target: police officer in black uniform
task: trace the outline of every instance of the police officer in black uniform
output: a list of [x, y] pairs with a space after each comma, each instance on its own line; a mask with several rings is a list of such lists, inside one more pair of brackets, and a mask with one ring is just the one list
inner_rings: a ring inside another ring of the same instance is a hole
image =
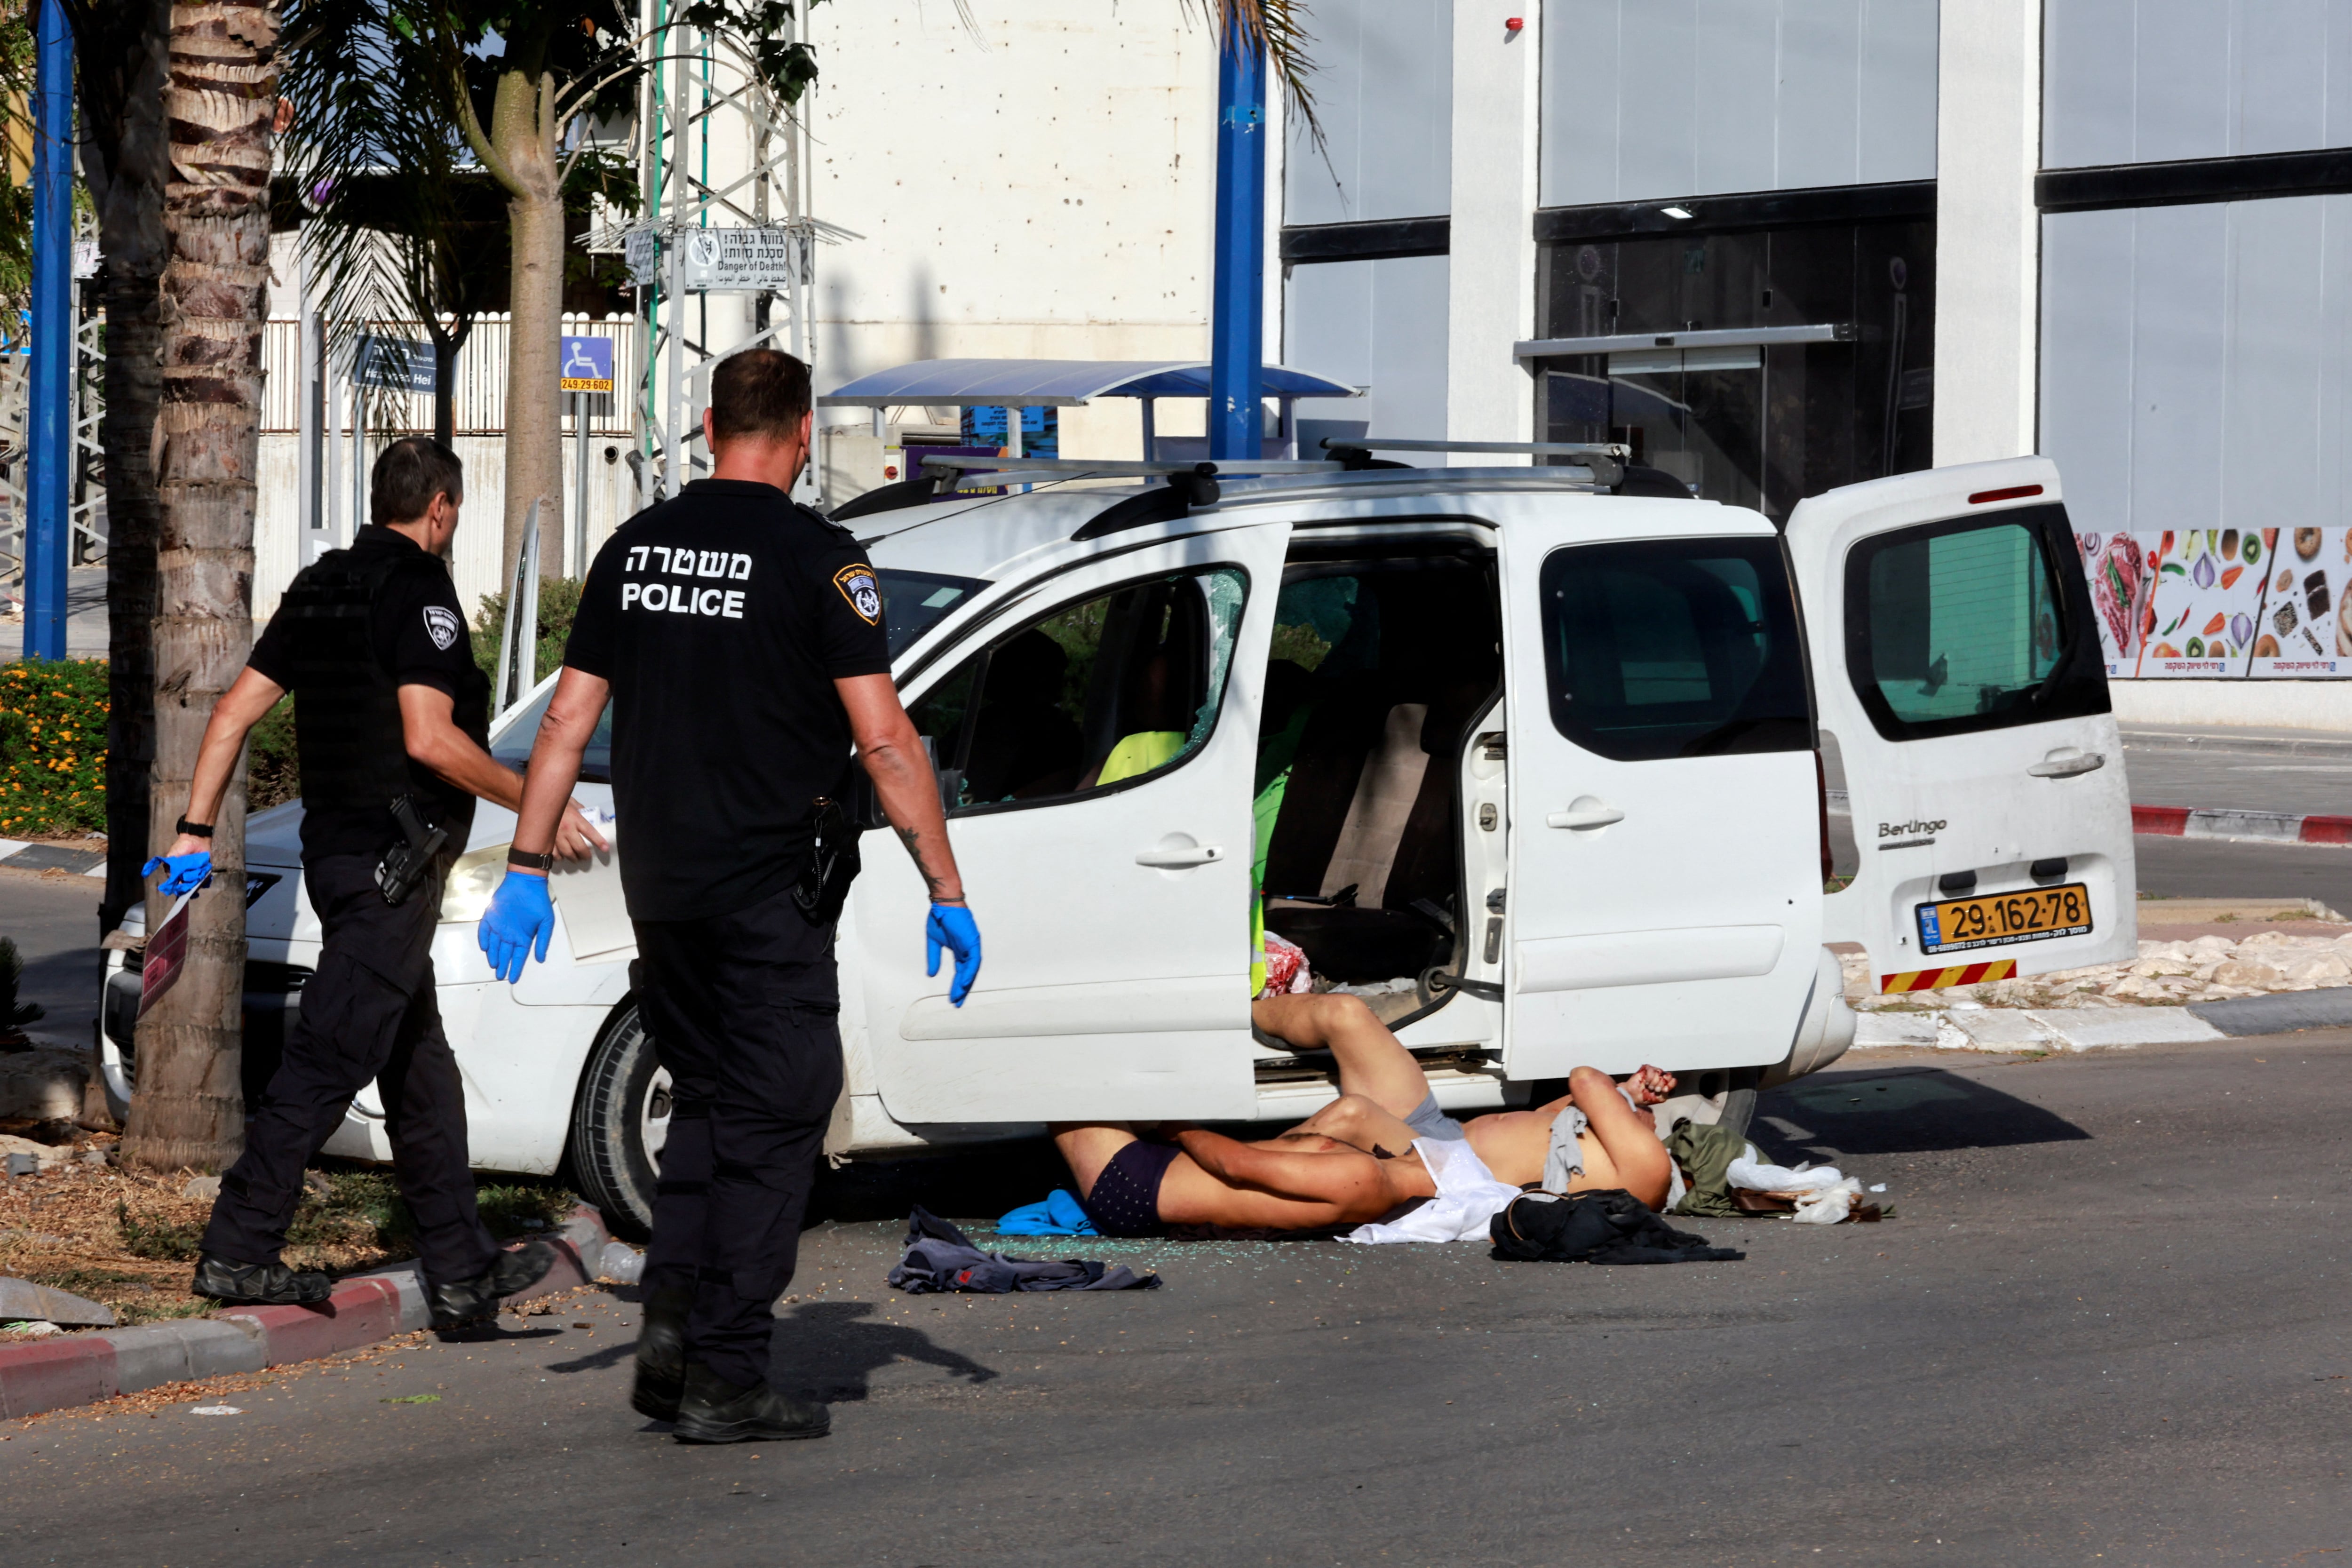
[[[460, 459], [436, 440], [408, 437], [387, 447], [372, 473], [371, 524], [296, 576], [241, 672], [210, 716], [178, 837], [162, 859], [166, 893], [199, 887], [209, 874], [210, 827], [251, 727], [291, 689], [303, 789], [302, 856], [306, 890], [323, 929], [322, 950], [278, 1068], [247, 1116], [245, 1152], [226, 1173], [202, 1245], [193, 1291], [227, 1304], [278, 1304], [325, 1300], [328, 1276], [290, 1270], [278, 1257], [302, 1191], [302, 1173], [368, 1081], [379, 1083], [398, 1186], [415, 1218], [433, 1321], [445, 1328], [495, 1314], [497, 1300], [538, 1280], [555, 1259], [546, 1241], [502, 1252], [478, 1216], [460, 1075], [439, 1021], [430, 948], [448, 864], [465, 848], [476, 795], [514, 810], [521, 805], [522, 779], [485, 752], [490, 688], [476, 665], [446, 557], [463, 500]], [[562, 852], [582, 858], [604, 842], [573, 807], [563, 815]]]
[[632, 1405], [693, 1442], [818, 1437], [828, 1429], [826, 1409], [775, 1391], [766, 1382], [773, 1303], [788, 1284], [825, 1129], [843, 1086], [832, 920], [844, 888], [827, 876], [826, 805], [842, 796], [853, 743], [889, 819], [929, 884], [931, 973], [944, 947], [956, 956], [950, 996], [960, 1006], [981, 966], [980, 942], [949, 846], [931, 767], [893, 686], [879, 584], [854, 536], [788, 498], [807, 459], [812, 409], [807, 366], [775, 350], [748, 350], [716, 368], [704, 427], [715, 470], [617, 530], [590, 570], [557, 689], [535, 743], [509, 869], [479, 926], [494, 971], [519, 978], [528, 956], [545, 957], [551, 918], [545, 870], [560, 812], [609, 695], [614, 706], [612, 763], [622, 884], [639, 944], [635, 991], [660, 1062], [672, 1077], [672, 1109], [656, 1197]]

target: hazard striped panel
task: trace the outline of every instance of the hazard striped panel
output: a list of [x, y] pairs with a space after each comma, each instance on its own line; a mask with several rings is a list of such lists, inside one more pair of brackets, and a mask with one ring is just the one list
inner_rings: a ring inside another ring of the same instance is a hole
[[2008, 979], [2015, 974], [2016, 961], [2011, 958], [1946, 968], [1882, 975], [1882, 994], [1922, 991]]

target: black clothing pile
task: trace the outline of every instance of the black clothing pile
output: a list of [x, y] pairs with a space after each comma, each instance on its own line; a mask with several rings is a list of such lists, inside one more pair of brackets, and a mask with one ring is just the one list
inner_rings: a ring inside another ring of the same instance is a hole
[[1054, 1262], [1019, 1258], [977, 1249], [959, 1228], [916, 1205], [912, 1209], [904, 1254], [887, 1277], [888, 1285], [916, 1294], [935, 1292], [1002, 1293], [1026, 1291], [1149, 1289], [1159, 1288], [1161, 1282], [1157, 1273], [1139, 1277], [1124, 1265], [1108, 1268], [1097, 1261], [1074, 1259]]
[[1499, 1260], [1580, 1261], [1600, 1264], [1654, 1264], [1738, 1260], [1746, 1255], [1737, 1249], [1710, 1247], [1704, 1237], [1671, 1229], [1649, 1207], [1622, 1189], [1583, 1191], [1568, 1196], [1542, 1191], [1522, 1194], [1489, 1222], [1494, 1257]]

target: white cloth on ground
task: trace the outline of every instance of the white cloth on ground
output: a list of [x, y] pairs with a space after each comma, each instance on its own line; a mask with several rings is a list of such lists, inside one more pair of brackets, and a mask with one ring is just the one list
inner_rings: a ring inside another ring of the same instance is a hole
[[1413, 1142], [1438, 1188], [1434, 1196], [1392, 1222], [1361, 1225], [1340, 1239], [1366, 1245], [1409, 1242], [1445, 1242], [1488, 1239], [1490, 1218], [1519, 1195], [1519, 1189], [1496, 1180], [1466, 1140], [1423, 1139]]
[[1732, 1160], [1725, 1175], [1729, 1187], [1759, 1192], [1790, 1193], [1820, 1191], [1832, 1187], [1846, 1180], [1842, 1172], [1832, 1165], [1793, 1170], [1767, 1163], [1752, 1143], [1746, 1145], [1742, 1158]]
[[1791, 1218], [1797, 1223], [1832, 1225], [1842, 1223], [1849, 1216], [1854, 1205], [1860, 1201], [1863, 1184], [1857, 1179], [1848, 1178], [1829, 1186], [1811, 1191], [1800, 1199]]

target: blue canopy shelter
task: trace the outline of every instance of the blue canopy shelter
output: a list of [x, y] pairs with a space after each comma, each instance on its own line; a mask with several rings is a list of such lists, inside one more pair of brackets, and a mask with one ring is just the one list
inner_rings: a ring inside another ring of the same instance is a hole
[[[815, 400], [820, 406], [866, 406], [877, 410], [892, 406], [1076, 406], [1108, 396], [1140, 398], [1145, 461], [1157, 460], [1160, 443], [1155, 431], [1155, 402], [1161, 397], [1209, 397], [1209, 361], [1098, 361], [1030, 359], [939, 359], [915, 362], [858, 378]], [[1301, 398], [1355, 397], [1364, 389], [1282, 366], [1267, 365], [1262, 371], [1263, 393], [1279, 403], [1278, 443], [1294, 457], [1297, 437], [1292, 405]], [[1008, 433], [1017, 443], [1019, 420], [1007, 419]]]

